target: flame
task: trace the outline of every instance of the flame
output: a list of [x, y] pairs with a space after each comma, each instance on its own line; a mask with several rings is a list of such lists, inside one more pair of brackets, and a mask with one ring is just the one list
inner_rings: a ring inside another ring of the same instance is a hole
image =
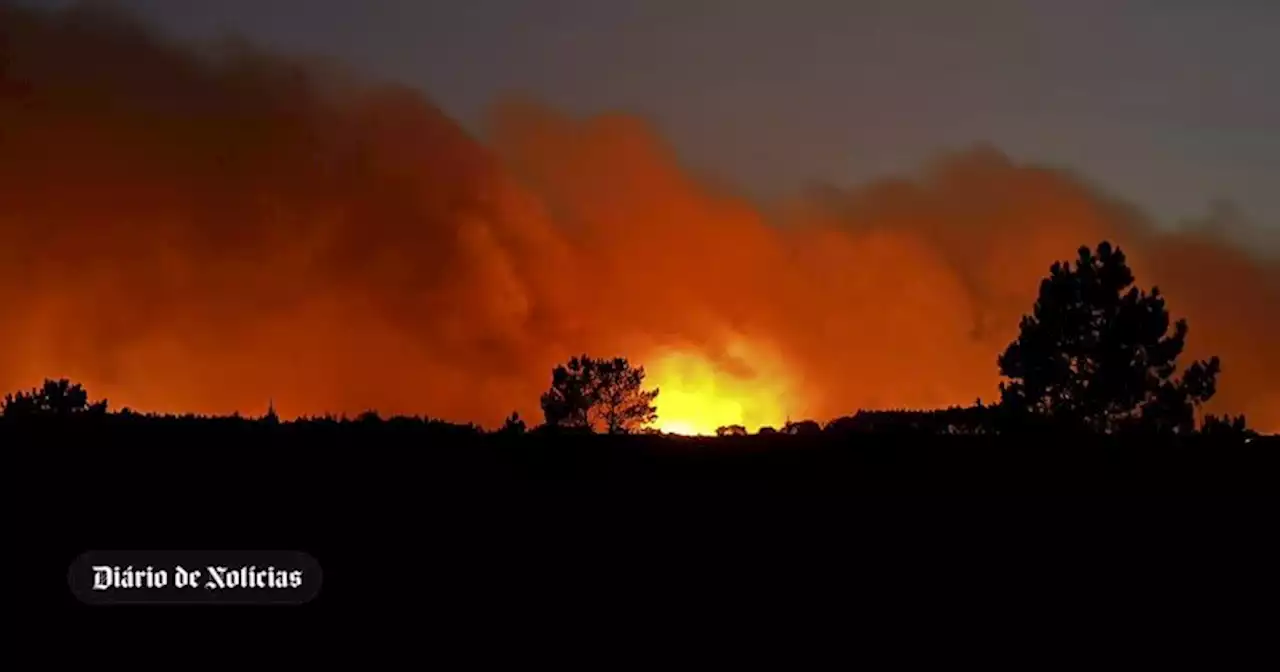
[[713, 435], [720, 426], [740, 425], [752, 433], [764, 426], [780, 426], [789, 415], [784, 401], [794, 397], [780, 368], [776, 363], [773, 371], [761, 371], [761, 362], [771, 362], [768, 358], [761, 359], [762, 351], [740, 340], [732, 343], [719, 363], [712, 358], [693, 350], [670, 350], [657, 355], [653, 365], [647, 368], [649, 379], [660, 391], [655, 403], [658, 416], [652, 427], [664, 433], [686, 435]]

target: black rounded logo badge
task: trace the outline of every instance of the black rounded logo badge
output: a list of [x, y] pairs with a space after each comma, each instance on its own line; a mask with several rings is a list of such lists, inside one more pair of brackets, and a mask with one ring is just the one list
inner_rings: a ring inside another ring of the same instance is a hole
[[212, 604], [299, 605], [313, 600], [319, 592], [322, 582], [321, 568], [316, 559], [304, 552], [267, 550], [235, 551], [90, 551], [81, 555], [71, 564], [68, 579], [71, 592], [84, 603], [96, 605], [127, 604]]

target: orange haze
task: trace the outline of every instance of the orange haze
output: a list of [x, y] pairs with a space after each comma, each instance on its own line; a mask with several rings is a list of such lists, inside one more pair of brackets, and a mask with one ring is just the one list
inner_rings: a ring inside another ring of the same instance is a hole
[[779, 424], [788, 417], [825, 419], [861, 408], [964, 404], [996, 394], [996, 354], [1007, 344], [1049, 264], [1105, 237], [1127, 249], [1141, 285], [1158, 284], [1191, 327], [1190, 356], [1219, 355], [1224, 369], [1214, 410], [1248, 413], [1253, 424], [1280, 427], [1280, 266], [1267, 251], [1248, 253], [1214, 232], [1161, 233], [1138, 212], [1059, 170], [1019, 164], [988, 147], [945, 156], [911, 176], [852, 187], [826, 187], [765, 207], [693, 179], [647, 123], [625, 114], [573, 119], [531, 102], [510, 101], [495, 108], [486, 142], [471, 138], [416, 91], [364, 82], [234, 44], [200, 50], [171, 43], [100, 9], [52, 13], [0, 5], [0, 389], [31, 387], [45, 377], [70, 376], [118, 406], [163, 411], [260, 412], [271, 398], [285, 415], [376, 410], [495, 424], [514, 409], [534, 419], [552, 366], [574, 353], [628, 356], [665, 389], [664, 418], [706, 432], [716, 423]]

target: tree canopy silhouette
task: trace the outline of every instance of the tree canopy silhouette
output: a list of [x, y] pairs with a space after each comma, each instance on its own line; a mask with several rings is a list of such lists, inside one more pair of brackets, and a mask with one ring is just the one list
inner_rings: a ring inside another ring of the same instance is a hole
[[743, 425], [737, 424], [732, 424], [718, 427], [715, 432], [717, 436], [745, 436], [749, 434]]
[[997, 359], [1001, 374], [1010, 381], [1001, 384], [1002, 406], [1016, 417], [1040, 419], [1056, 426], [1107, 432], [1138, 428], [1181, 433], [1195, 430], [1195, 408], [1213, 396], [1220, 367], [1218, 358], [1195, 362], [1176, 380], [1177, 359], [1184, 349], [1188, 328], [1185, 320], [1178, 320], [1169, 334], [1170, 316], [1157, 286], [1148, 293], [1133, 287], [1134, 277], [1121, 250], [1103, 241], [1095, 253], [1086, 246], [1079, 249], [1076, 263], [1055, 262], [1040, 286], [1033, 314], [1022, 317], [1019, 335]]
[[643, 390], [644, 367], [632, 367], [625, 358], [593, 359], [585, 355], [571, 357], [567, 364], [553, 368], [551, 388], [540, 399], [547, 425], [589, 431], [603, 430], [610, 434], [628, 433], [640, 429], [657, 418], [654, 402], [659, 390]]
[[821, 426], [816, 421], [810, 420], [802, 420], [798, 421], [788, 421], [781, 430], [783, 434], [810, 436], [816, 435], [821, 433]]
[[514, 411], [511, 415], [507, 417], [502, 427], [499, 431], [506, 434], [521, 435], [526, 432], [526, 423], [520, 418], [519, 413]]
[[42, 417], [59, 417], [89, 415], [102, 415], [106, 413], [108, 403], [106, 399], [90, 403], [87, 391], [79, 383], [73, 384], [67, 379], [54, 380], [46, 379], [41, 387], [29, 391], [6, 395], [2, 406], [3, 416], [7, 418]]

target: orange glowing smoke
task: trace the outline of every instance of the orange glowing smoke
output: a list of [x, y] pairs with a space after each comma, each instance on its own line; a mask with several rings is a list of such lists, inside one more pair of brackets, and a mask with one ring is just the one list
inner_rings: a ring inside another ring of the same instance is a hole
[[70, 376], [118, 406], [164, 411], [260, 413], [272, 398], [282, 415], [380, 410], [496, 425], [514, 409], [534, 419], [552, 367], [574, 353], [627, 357], [649, 370], [665, 428], [706, 433], [723, 424], [780, 425], [787, 416], [823, 420], [862, 408], [939, 406], [995, 397], [996, 355], [1013, 336], [1049, 264], [1105, 237], [1126, 248], [1142, 285], [1158, 284], [1191, 327], [1188, 357], [1220, 354], [1224, 370], [1212, 411], [1246, 412], [1254, 424], [1280, 428], [1280, 265], [1268, 249], [1242, 250], [1217, 233], [1157, 231], [1139, 213], [1060, 171], [1015, 163], [995, 150], [982, 148], [941, 158], [914, 175], [848, 188], [830, 187], [764, 208], [693, 179], [645, 122], [620, 114], [575, 121], [530, 102], [497, 105], [484, 145], [467, 135], [416, 92], [339, 78], [240, 46], [197, 53], [98, 10], [38, 11], [0, 3], [0, 382], [0, 390], [29, 387], [45, 377]]

